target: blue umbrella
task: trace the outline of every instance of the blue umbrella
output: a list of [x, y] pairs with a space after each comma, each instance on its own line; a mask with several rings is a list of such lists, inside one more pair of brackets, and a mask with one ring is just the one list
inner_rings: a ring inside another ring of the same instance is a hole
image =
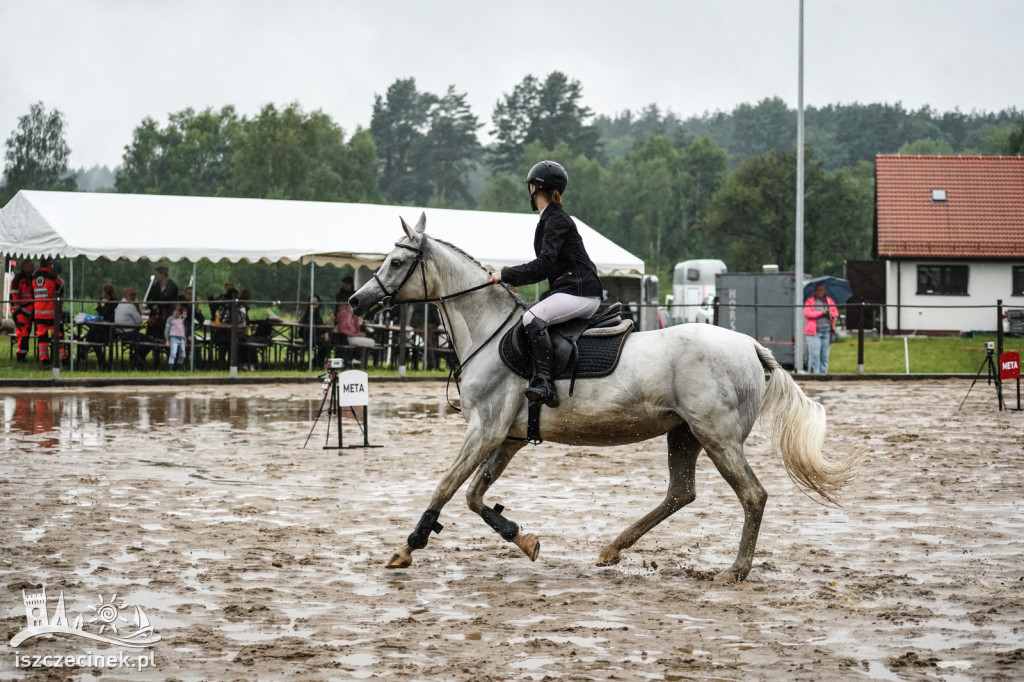
[[811, 298], [814, 294], [814, 290], [817, 284], [824, 284], [826, 288], [826, 296], [831, 297], [837, 305], [844, 305], [853, 295], [852, 287], [847, 280], [832, 276], [821, 276], [807, 281], [804, 286], [804, 299]]

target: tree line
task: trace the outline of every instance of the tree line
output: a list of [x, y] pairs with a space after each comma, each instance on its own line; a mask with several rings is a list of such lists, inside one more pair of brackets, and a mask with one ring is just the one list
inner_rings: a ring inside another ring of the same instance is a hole
[[[348, 135], [323, 111], [306, 112], [297, 102], [281, 107], [269, 103], [255, 115], [240, 115], [232, 106], [169, 113], [165, 124], [147, 116], [134, 130], [115, 173], [114, 192], [383, 203], [518, 212], [528, 212], [523, 179], [531, 164], [548, 157], [565, 164], [571, 181], [565, 197], [569, 211], [646, 262], [648, 269], [665, 277], [676, 261], [702, 257], [722, 258], [733, 271], [758, 270], [763, 263], [777, 263], [783, 270], [793, 268], [796, 112], [777, 96], [731, 110], [682, 118], [653, 104], [638, 112], [597, 115], [583, 104], [583, 85], [556, 70], [542, 78], [528, 75], [495, 103], [488, 126], [469, 107], [466, 94], [451, 86], [442, 95], [420, 90], [412, 78], [398, 79], [374, 99], [370, 124]], [[854, 104], [806, 108], [805, 263], [810, 274], [840, 274], [844, 260], [870, 257], [874, 193], [873, 162], [876, 153], [939, 154], [1024, 154], [1024, 113], [1013, 108], [995, 113], [905, 109], [901, 104]], [[63, 114], [37, 103], [8, 139], [2, 204], [21, 188], [76, 189], [68, 173]], [[478, 133], [486, 128], [494, 142], [484, 147]]]

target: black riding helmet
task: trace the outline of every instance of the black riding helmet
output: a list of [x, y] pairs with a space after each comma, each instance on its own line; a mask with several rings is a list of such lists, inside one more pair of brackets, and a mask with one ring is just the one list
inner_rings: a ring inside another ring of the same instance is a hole
[[539, 190], [564, 192], [568, 182], [567, 174], [563, 166], [553, 161], [541, 161], [533, 166], [529, 172], [526, 180], [527, 186], [534, 185], [535, 189], [530, 195], [531, 210], [538, 210], [535, 195]]
[[553, 161], [546, 160], [535, 164], [529, 171], [526, 181], [527, 185], [533, 184], [538, 189], [549, 190], [556, 190], [561, 193], [566, 190], [568, 179], [567, 174], [563, 166]]

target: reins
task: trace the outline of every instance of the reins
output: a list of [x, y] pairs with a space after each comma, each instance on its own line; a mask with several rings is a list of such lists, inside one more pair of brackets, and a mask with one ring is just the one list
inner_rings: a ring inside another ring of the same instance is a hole
[[[493, 285], [491, 281], [480, 284], [454, 293], [436, 297], [406, 300], [400, 303], [439, 303], [442, 311], [442, 324], [449, 338], [456, 357], [455, 364], [450, 367], [446, 388], [446, 400], [449, 406], [457, 412], [461, 412], [461, 408], [452, 404], [449, 394], [451, 382], [454, 377], [457, 390], [461, 397], [460, 378], [465, 366], [496, 337], [514, 317], [519, 308], [526, 309], [523, 304], [507, 286], [502, 287], [512, 298], [515, 304], [506, 319], [489, 335], [487, 339], [469, 354], [464, 361], [460, 360], [454, 338], [450, 331], [450, 316], [445, 305], [445, 301], [479, 291]], [[416, 256], [413, 263], [400, 283], [394, 290], [389, 291], [375, 271], [373, 278], [385, 294], [384, 302], [387, 306], [409, 280], [418, 265], [420, 271], [424, 297], [427, 291], [423, 249], [409, 245], [396, 242], [395, 246], [415, 252]]]

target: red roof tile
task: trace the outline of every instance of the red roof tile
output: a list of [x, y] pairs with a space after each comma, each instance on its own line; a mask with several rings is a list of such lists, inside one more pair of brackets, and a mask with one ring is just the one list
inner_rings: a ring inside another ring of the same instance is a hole
[[[1024, 157], [978, 157], [877, 155], [876, 160], [877, 251], [880, 257], [978, 258], [1024, 258]], [[946, 190], [947, 201], [932, 201], [932, 190]]]

